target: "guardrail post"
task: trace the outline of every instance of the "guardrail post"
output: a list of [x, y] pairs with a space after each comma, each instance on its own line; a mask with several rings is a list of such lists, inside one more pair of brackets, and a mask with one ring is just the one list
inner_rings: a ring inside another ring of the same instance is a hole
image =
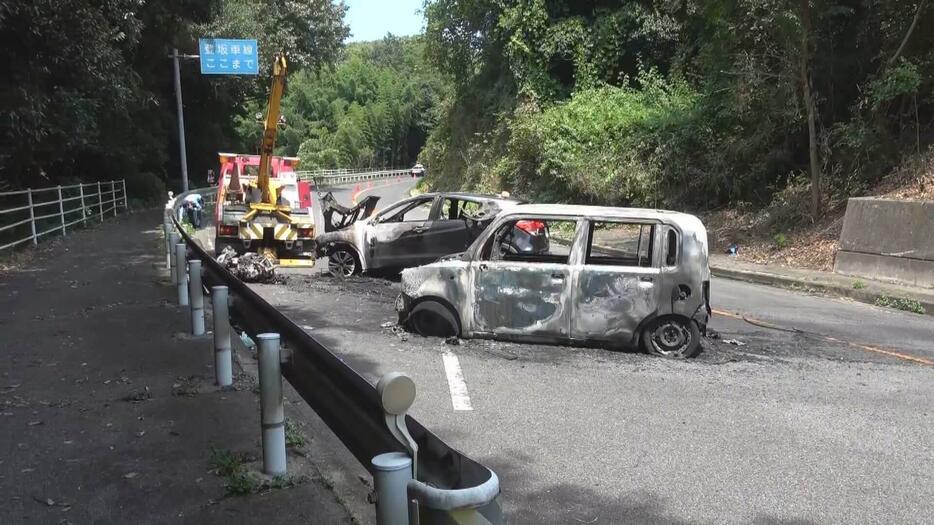
[[167, 258], [171, 276], [172, 284], [177, 286], [178, 280], [177, 259], [175, 256], [175, 247], [178, 243], [180, 237], [179, 237], [178, 233], [173, 230], [170, 227], [167, 244]]
[[[418, 447], [407, 430], [405, 421], [406, 413], [414, 402], [416, 394], [415, 382], [408, 376], [395, 371], [382, 375], [377, 385], [377, 391], [387, 426], [394, 437], [408, 450], [408, 454], [398, 452], [381, 454], [373, 458], [376, 512], [378, 525], [401, 525], [409, 523], [409, 499], [407, 495], [409, 481], [415, 478], [417, 470], [413, 458], [417, 458]], [[412, 509], [413, 515], [417, 515], [417, 507]]]
[[188, 262], [189, 284], [188, 282], [189, 301], [191, 313], [192, 327], [192, 335], [199, 336], [205, 334], [204, 311], [204, 296], [202, 286], [201, 261], [197, 259], [193, 259]]
[[31, 188], [27, 188], [27, 192], [29, 211], [32, 242], [35, 248], [38, 244], [38, 240], [36, 227], [32, 193]]
[[67, 237], [66, 236], [65, 215], [64, 214], [62, 188], [60, 184], [57, 188], [58, 201], [60, 214], [60, 218], [62, 233], [63, 237]]
[[172, 224], [164, 217], [163, 227], [164, 239], [165, 265], [166, 270], [172, 270], [172, 247], [175, 244], [171, 242]]
[[188, 306], [187, 274], [186, 269], [186, 259], [187, 251], [184, 243], [177, 243], [175, 246], [176, 270], [177, 279], [178, 303], [179, 306]]
[[284, 475], [286, 471], [285, 426], [281, 375], [280, 368], [280, 336], [276, 333], [264, 333], [258, 335], [258, 350], [261, 411], [262, 442], [263, 454], [263, 471], [268, 475], [275, 476]]
[[124, 204], [124, 209], [128, 211], [128, 197], [126, 187], [126, 183], [125, 179], [122, 179], [122, 192]]
[[98, 180], [97, 184], [97, 188], [99, 204], [99, 212], [100, 220], [103, 224], [104, 219], [103, 214], [104, 207], [103, 209], [104, 202], [103, 204], [103, 196], [100, 182]]
[[85, 201], [83, 187], [83, 183], [79, 183], [79, 190], [81, 207], [82, 221], [82, 225], [86, 227], [86, 215], [87, 217], [85, 206]]
[[409, 525], [407, 485], [412, 478], [412, 460], [407, 454], [398, 452], [380, 454], [371, 460], [374, 470], [374, 486], [376, 509], [376, 525]]
[[115, 218], [117, 215], [117, 203], [115, 185], [115, 181], [110, 181], [111, 189], [111, 193], [113, 204], [113, 212]]
[[228, 286], [212, 286], [211, 291], [213, 310], [214, 334], [214, 352], [216, 383], [221, 387], [228, 387], [232, 385], [232, 358], [230, 332], [229, 317]]

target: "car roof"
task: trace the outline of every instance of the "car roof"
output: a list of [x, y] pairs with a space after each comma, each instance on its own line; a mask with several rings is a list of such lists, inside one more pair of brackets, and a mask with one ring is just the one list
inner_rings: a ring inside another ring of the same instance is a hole
[[687, 229], [704, 229], [700, 220], [693, 215], [675, 211], [644, 208], [634, 208], [565, 204], [522, 204], [509, 210], [510, 214], [520, 213], [524, 214], [553, 215], [615, 219], [655, 220], [675, 224]]
[[523, 203], [526, 201], [512, 197], [504, 197], [500, 195], [464, 192], [429, 192], [417, 196], [423, 197], [430, 196], [430, 197], [439, 196], [453, 198], [459, 198], [485, 200], [491, 200], [503, 202]]

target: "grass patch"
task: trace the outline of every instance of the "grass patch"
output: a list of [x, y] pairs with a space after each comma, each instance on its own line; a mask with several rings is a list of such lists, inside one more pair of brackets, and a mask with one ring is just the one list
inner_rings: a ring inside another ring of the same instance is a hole
[[786, 235], [783, 233], [778, 233], [774, 235], [773, 240], [776, 247], [781, 250], [788, 246], [788, 241]]
[[209, 466], [211, 472], [220, 477], [224, 478], [224, 484], [227, 496], [241, 496], [260, 493], [293, 487], [306, 481], [305, 476], [277, 476], [270, 479], [265, 479], [258, 474], [246, 468], [245, 463], [249, 458], [246, 454], [233, 452], [212, 445], [210, 449]]
[[246, 470], [242, 470], [225, 478], [225, 485], [226, 495], [233, 496], [240, 496], [258, 493], [262, 490], [263, 482], [255, 473]]
[[286, 445], [289, 447], [300, 449], [305, 447], [306, 443], [306, 437], [303, 432], [300, 425], [293, 420], [290, 419], [286, 419], [285, 430]]
[[236, 454], [229, 450], [210, 445], [209, 466], [211, 472], [221, 477], [226, 477], [238, 473], [244, 469], [243, 464], [246, 457], [242, 454]]
[[852, 286], [854, 290], [855, 289], [858, 290], [866, 288], [866, 283], [860, 280], [855, 280], [857, 281], [854, 281]]
[[882, 295], [877, 298], [874, 304], [878, 306], [897, 309], [899, 310], [922, 314], [926, 313], [924, 307], [919, 301], [905, 298], [891, 297], [886, 295]]
[[192, 237], [196, 231], [193, 225], [189, 222], [186, 217], [181, 223], [182, 228], [189, 237]]

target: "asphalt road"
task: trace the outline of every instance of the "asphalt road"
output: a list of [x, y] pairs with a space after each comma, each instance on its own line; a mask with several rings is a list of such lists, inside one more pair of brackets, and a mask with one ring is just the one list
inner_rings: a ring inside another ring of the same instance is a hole
[[[930, 318], [837, 300], [719, 279], [712, 282], [714, 309], [745, 315], [751, 323], [733, 315], [715, 315], [711, 326], [720, 337], [705, 341], [705, 350], [698, 358], [680, 362], [651, 357], [640, 353], [469, 340], [457, 346], [400, 332], [392, 324], [398, 283], [386, 278], [333, 279], [317, 270], [288, 270], [285, 284], [254, 286], [257, 291], [325, 343], [370, 381], [393, 369], [408, 372], [420, 388], [413, 415], [454, 446], [494, 469], [502, 481], [501, 502], [513, 523], [622, 523], [626, 522], [727, 523], [927, 522], [934, 512], [934, 368], [848, 344], [881, 345], [892, 351], [931, 357], [933, 324]], [[408, 194], [409, 181], [367, 190], [382, 195], [384, 206]]]

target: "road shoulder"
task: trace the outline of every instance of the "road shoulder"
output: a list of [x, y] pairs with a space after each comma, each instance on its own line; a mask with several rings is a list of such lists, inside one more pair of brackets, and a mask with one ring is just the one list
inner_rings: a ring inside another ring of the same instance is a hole
[[814, 292], [847, 298], [860, 302], [879, 305], [883, 298], [906, 299], [917, 302], [924, 310], [927, 315], [934, 315], [934, 289], [927, 289], [813, 270], [802, 270], [773, 264], [764, 265], [740, 261], [728, 256], [715, 254], [710, 257], [711, 272], [714, 276], [799, 291]]
[[161, 209], [127, 216], [91, 230], [74, 232], [53, 251], [42, 252], [28, 265], [0, 275], [0, 309], [8, 313], [1, 321], [5, 352], [0, 364], [0, 408], [5, 432], [0, 433], [0, 490], [4, 495], [0, 522], [105, 522], [290, 523], [299, 522], [350, 523], [354, 521], [314, 464], [293, 450], [289, 456], [290, 480], [280, 489], [262, 489], [249, 496], [227, 496], [225, 487], [232, 479], [212, 473], [211, 450], [234, 457], [260, 484], [264, 479], [255, 469], [261, 455], [258, 399], [249, 382], [240, 381], [240, 388], [223, 392], [213, 384], [211, 339], [189, 337], [189, 311], [174, 306], [174, 289], [166, 283], [161, 255]]

